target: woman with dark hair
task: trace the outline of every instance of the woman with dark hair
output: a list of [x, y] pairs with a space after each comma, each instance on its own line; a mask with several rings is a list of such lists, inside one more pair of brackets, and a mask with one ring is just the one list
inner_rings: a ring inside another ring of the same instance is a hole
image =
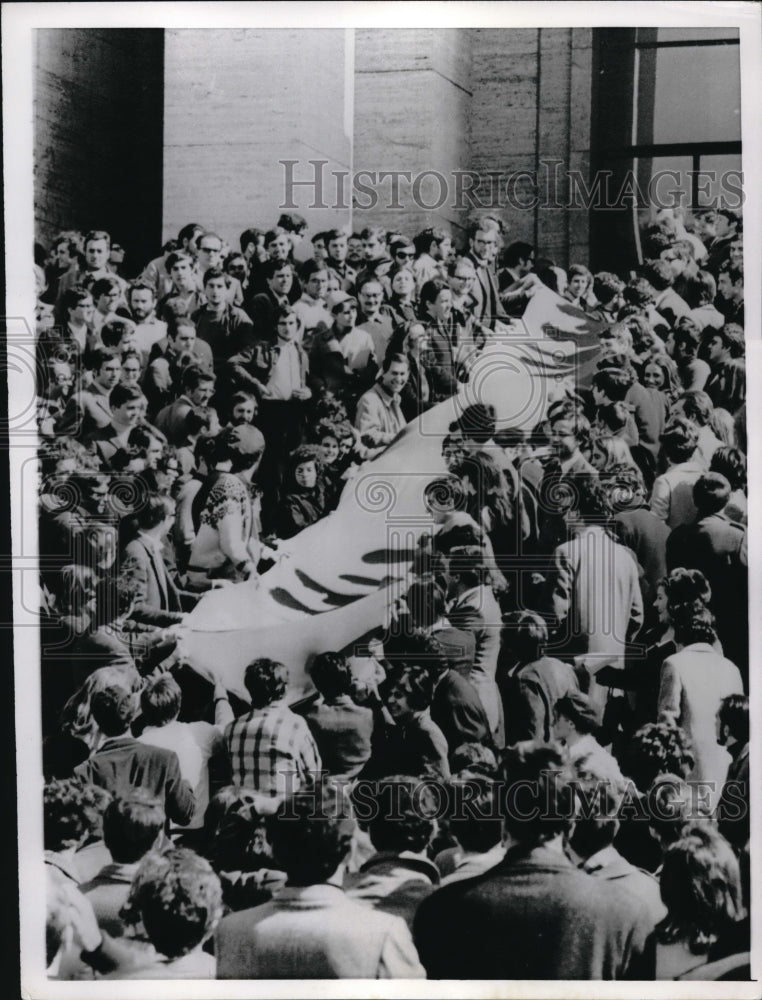
[[319, 474], [320, 466], [317, 448], [303, 444], [293, 451], [289, 457], [284, 483], [284, 491], [276, 520], [276, 535], [282, 539], [289, 539], [310, 525], [321, 519], [326, 513], [326, 502]]
[[711, 950], [732, 934], [745, 916], [738, 860], [726, 840], [709, 825], [692, 825], [684, 829], [681, 838], [666, 849], [660, 880], [661, 897], [667, 908], [667, 915], [657, 927], [656, 980], [679, 979], [707, 964]]

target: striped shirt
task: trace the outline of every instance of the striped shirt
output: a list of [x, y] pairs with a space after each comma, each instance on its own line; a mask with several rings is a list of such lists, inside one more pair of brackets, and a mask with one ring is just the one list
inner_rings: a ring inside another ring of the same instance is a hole
[[319, 752], [305, 720], [291, 711], [283, 702], [277, 702], [262, 709], [256, 709], [230, 723], [225, 730], [224, 739], [231, 761], [233, 782], [271, 796], [284, 796], [293, 793], [315, 780], [313, 775], [320, 771], [322, 766]]

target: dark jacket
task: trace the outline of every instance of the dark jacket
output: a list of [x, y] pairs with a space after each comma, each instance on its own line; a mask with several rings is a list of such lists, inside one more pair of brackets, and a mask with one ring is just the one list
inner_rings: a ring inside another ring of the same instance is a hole
[[436, 689], [430, 709], [432, 721], [440, 728], [447, 741], [450, 753], [463, 743], [483, 743], [490, 740], [489, 724], [477, 691], [469, 681], [450, 668], [440, 681]]
[[414, 940], [429, 979], [579, 979], [652, 979], [654, 972], [648, 907], [627, 891], [577, 870], [564, 856], [540, 845], [532, 849], [516, 848], [508, 850], [505, 860], [483, 875], [447, 885], [423, 901], [414, 920]]
[[128, 735], [108, 739], [89, 759], [75, 769], [75, 774], [86, 781], [104, 788], [114, 796], [126, 795], [137, 789], [145, 790], [163, 801], [167, 819], [180, 825], [188, 824], [195, 810], [195, 798], [190, 786], [181, 776], [177, 754], [173, 751], [145, 744]]
[[328, 701], [317, 701], [306, 710], [304, 717], [316, 742], [324, 769], [330, 774], [351, 777], [356, 776], [370, 757], [374, 718], [371, 709], [356, 705], [347, 694]]

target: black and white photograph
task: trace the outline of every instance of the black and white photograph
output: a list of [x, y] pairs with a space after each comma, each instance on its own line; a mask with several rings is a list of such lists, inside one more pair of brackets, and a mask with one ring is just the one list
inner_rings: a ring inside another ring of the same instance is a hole
[[597, 996], [696, 996], [759, 997], [760, 851], [760, 538], [758, 498], [762, 162], [762, 7], [753, 3], [3, 4], [7, 368], [13, 637], [22, 995], [30, 997]]

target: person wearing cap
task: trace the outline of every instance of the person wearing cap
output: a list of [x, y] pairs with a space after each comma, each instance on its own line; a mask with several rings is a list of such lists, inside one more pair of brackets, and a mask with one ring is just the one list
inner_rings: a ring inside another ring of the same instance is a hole
[[313, 388], [326, 389], [343, 395], [346, 401], [353, 402], [368, 388], [373, 384], [378, 367], [373, 340], [367, 330], [356, 327], [357, 309], [357, 300], [342, 290], [329, 295], [327, 304], [334, 320], [330, 328], [316, 331], [310, 356], [310, 371]]
[[251, 479], [259, 467], [265, 447], [264, 437], [258, 429], [250, 425], [242, 425], [224, 428], [216, 438], [210, 461], [212, 471], [192, 501], [192, 518], [197, 532], [191, 548], [187, 576], [188, 589], [206, 589], [213, 580], [241, 581], [255, 575], [257, 564], [263, 553], [250, 490]]
[[601, 729], [602, 721], [602, 712], [597, 704], [581, 692], [571, 692], [556, 701], [553, 712], [553, 738], [567, 747], [572, 762], [590, 754], [609, 756], [596, 738]]

